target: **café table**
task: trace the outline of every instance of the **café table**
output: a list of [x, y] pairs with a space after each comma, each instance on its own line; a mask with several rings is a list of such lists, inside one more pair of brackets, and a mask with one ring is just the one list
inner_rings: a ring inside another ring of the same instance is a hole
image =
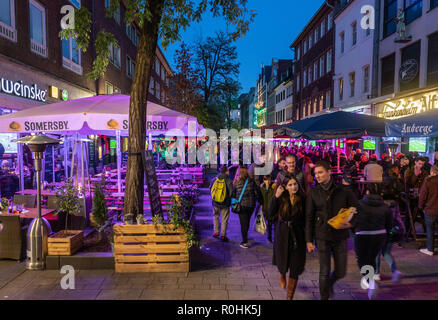
[[[0, 214], [1, 216], [10, 215], [18, 215], [23, 219], [33, 219], [37, 217], [38, 215], [38, 208], [26, 208], [25, 210], [28, 212], [17, 214]], [[44, 216], [55, 211], [55, 209], [50, 209], [42, 208], [41, 211], [41, 215]]]
[[[37, 190], [31, 189], [24, 189], [26, 190], [18, 191], [17, 190], [16, 194], [31, 195], [37, 195]], [[56, 191], [48, 190], [41, 190], [41, 195], [44, 196], [56, 196]]]

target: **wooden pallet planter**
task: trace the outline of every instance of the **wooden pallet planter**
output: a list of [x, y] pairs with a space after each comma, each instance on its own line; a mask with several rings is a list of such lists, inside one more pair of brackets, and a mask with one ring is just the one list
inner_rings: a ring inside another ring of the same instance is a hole
[[168, 224], [166, 233], [163, 233], [163, 226], [150, 224], [138, 225], [130, 225], [116, 224], [114, 227], [114, 245], [115, 269], [117, 273], [144, 272], [189, 272], [190, 257], [187, 248], [186, 235], [184, 229], [180, 228], [176, 230], [172, 230], [173, 226]]
[[[82, 248], [83, 244], [84, 236], [83, 231], [79, 230], [62, 230], [52, 236], [48, 238], [48, 255], [63, 256], [68, 256], [72, 255]], [[69, 236], [64, 236], [67, 232]]]

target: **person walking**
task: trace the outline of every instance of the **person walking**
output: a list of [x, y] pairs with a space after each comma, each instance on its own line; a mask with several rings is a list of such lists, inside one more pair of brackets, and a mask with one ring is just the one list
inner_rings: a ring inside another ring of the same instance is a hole
[[289, 270], [289, 277], [287, 291], [287, 300], [293, 300], [299, 277], [304, 271], [306, 258], [306, 248], [304, 227], [305, 223], [305, 196], [300, 187], [295, 177], [293, 177], [285, 181], [284, 185], [278, 186], [269, 208], [269, 217], [276, 220], [276, 228], [274, 236], [273, 262], [277, 267], [280, 274], [280, 282], [282, 289], [286, 288], [286, 274]]
[[[376, 271], [376, 259], [387, 241], [387, 236], [390, 232], [392, 227], [392, 213], [387, 205], [386, 206], [381, 195], [380, 187], [376, 184], [370, 184], [367, 188], [366, 194], [359, 204], [357, 215], [353, 218], [351, 223], [355, 232], [354, 243], [358, 266], [360, 271], [365, 266], [372, 266]], [[370, 300], [374, 298], [377, 292], [377, 285], [372, 277], [368, 283], [363, 277], [362, 284], [362, 288], [368, 288], [368, 297]]]
[[250, 225], [250, 220], [256, 206], [257, 201], [262, 201], [262, 198], [259, 187], [255, 184], [254, 180], [250, 178], [247, 168], [243, 166], [240, 166], [237, 172], [233, 184], [232, 198], [239, 199], [242, 193], [241, 203], [240, 203], [241, 209], [239, 213], [239, 218], [241, 227], [242, 241], [239, 246], [247, 250], [249, 248], [248, 241], [248, 233]]
[[[347, 265], [347, 241], [350, 232], [346, 229], [335, 229], [327, 223], [329, 219], [335, 217], [341, 209], [353, 207], [357, 209], [358, 203], [354, 195], [339, 185], [334, 182], [331, 176], [330, 164], [324, 161], [320, 161], [315, 166], [315, 176], [319, 185], [310, 191], [307, 197], [306, 204], [306, 220], [305, 231], [307, 248], [309, 253], [315, 251], [314, 239], [317, 246], [320, 266], [319, 283], [320, 294], [322, 300], [327, 300], [334, 294], [333, 289], [334, 283], [345, 276]], [[330, 274], [331, 268], [331, 255], [334, 259], [334, 271]]]
[[431, 169], [429, 177], [425, 181], [421, 189], [419, 199], [419, 208], [423, 210], [425, 214], [424, 217], [426, 226], [427, 242], [427, 248], [421, 249], [420, 252], [426, 254], [430, 256], [434, 256], [434, 235], [435, 225], [438, 221], [438, 166], [434, 165]]
[[268, 213], [269, 205], [274, 195], [275, 189], [275, 187], [271, 179], [271, 175], [265, 175], [263, 179], [263, 182], [260, 187], [263, 199], [262, 208], [263, 213], [265, 218], [266, 218], [268, 223], [267, 228], [268, 234], [267, 234], [269, 243], [272, 243], [272, 231], [274, 224], [274, 220], [268, 218], [269, 214]]
[[[229, 240], [226, 235], [228, 223], [230, 207], [231, 205], [231, 195], [233, 188], [232, 182], [229, 177], [229, 172], [228, 167], [224, 166], [220, 168], [220, 173], [215, 180], [211, 183], [210, 189], [212, 196], [212, 201], [214, 217], [214, 232], [213, 237], [217, 238], [227, 243]], [[221, 224], [220, 221], [220, 215], [221, 217]], [[218, 230], [221, 229], [221, 232]]]
[[293, 175], [297, 180], [302, 190], [307, 193], [308, 186], [307, 185], [304, 180], [304, 176], [302, 171], [297, 167], [297, 159], [295, 155], [288, 155], [286, 158], [286, 170], [279, 172], [275, 182], [277, 186], [283, 184], [285, 180], [290, 179]]

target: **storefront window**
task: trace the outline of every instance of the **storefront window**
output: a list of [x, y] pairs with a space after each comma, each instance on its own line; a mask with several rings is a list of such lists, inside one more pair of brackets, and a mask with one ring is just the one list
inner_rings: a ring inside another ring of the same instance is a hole
[[14, 6], [14, 1], [12, 0], [4, 0], [0, 1], [0, 21], [8, 26], [15, 28], [15, 22], [13, 18]]

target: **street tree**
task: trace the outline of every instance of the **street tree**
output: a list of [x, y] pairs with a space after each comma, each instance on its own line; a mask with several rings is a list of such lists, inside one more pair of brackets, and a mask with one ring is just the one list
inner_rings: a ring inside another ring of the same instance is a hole
[[[148, 92], [150, 77], [158, 40], [160, 38], [163, 47], [181, 39], [181, 31], [185, 30], [192, 22], [200, 22], [204, 13], [210, 11], [214, 17], [223, 16], [227, 24], [233, 27], [231, 38], [235, 40], [246, 33], [255, 16], [255, 12], [247, 8], [247, 0], [200, 0], [196, 3], [189, 0], [122, 0], [126, 8], [125, 21], [128, 25], [135, 22], [139, 27], [139, 43], [137, 49], [136, 66], [130, 95], [128, 157], [124, 209], [124, 221], [128, 215], [132, 217], [143, 214], [144, 182], [144, 172], [142, 164], [142, 155], [146, 142], [146, 123]], [[91, 22], [91, 12], [83, 6], [75, 12], [75, 23], [73, 28], [62, 30], [59, 35], [63, 39], [76, 38], [77, 47], [83, 51], [88, 50], [90, 46]], [[92, 72], [88, 75], [92, 79], [97, 79], [105, 73], [109, 62], [109, 45], [117, 43], [114, 35], [102, 29], [98, 31], [94, 45], [96, 53]], [[119, 0], [106, 0], [110, 4], [105, 12], [108, 17], [112, 17], [120, 5]]]

